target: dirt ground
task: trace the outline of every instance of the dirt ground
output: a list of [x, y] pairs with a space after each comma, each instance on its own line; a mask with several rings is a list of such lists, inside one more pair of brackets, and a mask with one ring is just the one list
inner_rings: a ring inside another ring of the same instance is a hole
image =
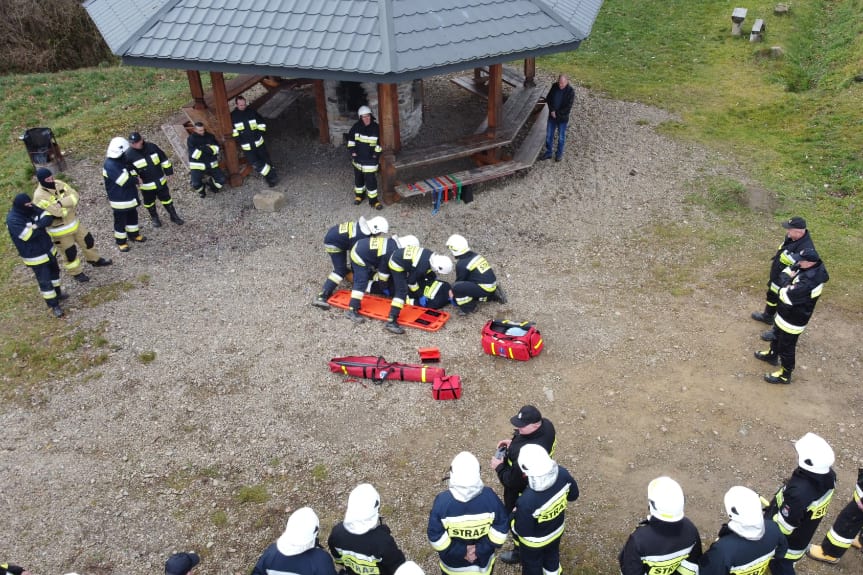
[[[829, 286], [798, 348], [798, 366], [791, 386], [771, 386], [761, 380], [766, 367], [752, 357], [762, 326], [748, 316], [762, 305], [763, 285], [734, 288], [703, 279], [679, 296], [657, 271], [688, 265], [689, 247], [668, 247], [647, 232], [670, 224], [708, 230], [716, 221], [684, 201], [692, 184], [705, 175], [741, 176], [733, 159], [668, 139], [655, 128], [672, 117], [659, 109], [609, 100], [580, 88], [563, 163], [541, 162], [525, 174], [478, 188], [473, 204], [448, 203], [434, 216], [428, 198], [412, 198], [383, 210], [394, 233], [417, 235], [425, 247], [441, 251], [449, 234], [460, 233], [491, 262], [510, 297], [508, 305], [487, 304], [473, 317], [452, 317], [442, 331], [389, 335], [378, 321], [355, 326], [336, 310], [324, 312], [309, 305], [329, 270], [321, 239], [329, 226], [375, 212], [351, 206], [352, 180], [345, 152], [318, 144], [302, 103], [272, 126], [270, 144], [289, 201], [281, 213], [262, 213], [252, 207], [252, 196], [265, 186], [254, 176], [241, 188], [200, 199], [189, 191], [183, 169], [171, 179], [175, 202], [187, 225], [153, 229], [142, 211], [148, 242], [120, 255], [112, 245], [110, 212], [101, 187], [100, 158], [73, 157], [68, 175], [82, 193], [82, 216], [114, 267], [93, 269], [90, 284], [69, 284], [68, 323], [83, 327], [103, 326], [111, 350], [107, 363], [74, 378], [57, 378], [1, 407], [0, 492], [6, 517], [0, 559], [29, 566], [34, 574], [157, 574], [171, 552], [194, 550], [202, 555], [201, 575], [248, 573], [263, 548], [280, 535], [290, 510], [310, 504], [321, 518], [322, 537], [343, 515], [348, 493], [358, 482], [372, 482], [381, 493], [385, 518], [408, 557], [435, 574], [436, 559], [424, 536], [428, 512], [454, 454], [466, 449], [479, 456], [487, 485], [499, 487], [488, 466], [497, 440], [511, 435], [508, 419], [525, 403], [535, 404], [558, 427], [558, 461], [576, 477], [583, 495], [567, 512], [563, 570], [569, 573], [617, 574], [617, 552], [646, 510], [646, 484], [662, 473], [678, 479], [687, 495], [687, 509], [708, 547], [724, 519], [722, 496], [731, 485], [744, 484], [769, 497], [797, 464], [792, 441], [813, 430], [834, 447], [839, 481], [833, 505], [815, 539], [820, 538], [851, 496], [858, 466], [863, 466], [860, 444], [859, 318], [832, 308]], [[417, 362], [417, 347], [439, 346], [443, 368], [461, 376], [465, 389], [461, 401], [434, 402], [427, 384], [395, 382], [377, 386], [328, 373], [327, 360], [338, 355], [381, 355], [390, 361]], [[524, 364], [482, 355], [479, 330], [491, 316], [536, 321], [547, 345], [539, 358]], [[427, 86], [432, 116], [470, 127], [480, 121], [483, 108], [472, 97], [440, 81]], [[798, 574], [863, 573], [863, 555], [851, 551], [837, 567], [801, 560]], [[81, 295], [122, 280], [137, 287], [94, 308], [80, 304]], [[782, 231], [769, 214], [763, 214], [764, 233], [751, 241], [760, 249], [780, 242]], [[446, 136], [433, 122], [420, 137], [429, 142]], [[498, 574], [514, 575], [518, 569], [500, 564]], [[167, 148], [158, 130], [144, 134]], [[754, 184], [760, 206], [771, 200]], [[15, 281], [33, 282], [22, 268]]]

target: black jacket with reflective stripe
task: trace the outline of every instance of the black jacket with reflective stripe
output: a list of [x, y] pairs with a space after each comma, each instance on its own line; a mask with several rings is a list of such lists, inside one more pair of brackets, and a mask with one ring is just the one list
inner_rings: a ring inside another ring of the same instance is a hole
[[775, 523], [769, 520], [765, 520], [765, 531], [760, 540], [755, 541], [746, 539], [735, 533], [725, 523], [721, 528], [717, 539], [702, 557], [699, 563], [699, 575], [729, 575], [733, 573], [766, 573], [766, 566], [773, 557], [782, 558], [786, 553], [788, 546], [786, 538]]
[[668, 575], [678, 570], [679, 565], [685, 560], [697, 566], [702, 554], [702, 546], [698, 529], [687, 517], [675, 522], [665, 522], [652, 517], [641, 522], [629, 537], [618, 557], [621, 575]]
[[338, 523], [333, 529], [329, 536], [327, 544], [336, 564], [342, 566], [355, 575], [393, 575], [398, 567], [406, 561], [404, 553], [400, 550], [387, 526], [382, 524], [363, 534], [355, 534], [350, 532], [345, 528], [343, 523]]

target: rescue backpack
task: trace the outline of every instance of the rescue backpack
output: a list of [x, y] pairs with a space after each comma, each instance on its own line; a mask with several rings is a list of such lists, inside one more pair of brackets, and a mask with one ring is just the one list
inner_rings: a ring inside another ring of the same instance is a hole
[[541, 334], [533, 322], [517, 322], [509, 320], [490, 320], [483, 326], [481, 339], [483, 350], [486, 354], [498, 356], [521, 361], [526, 361], [540, 354], [544, 344]]

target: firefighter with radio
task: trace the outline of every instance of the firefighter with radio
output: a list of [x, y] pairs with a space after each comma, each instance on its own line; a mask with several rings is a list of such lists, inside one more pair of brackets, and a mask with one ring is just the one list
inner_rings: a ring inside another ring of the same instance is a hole
[[342, 280], [349, 277], [347, 260], [349, 252], [359, 240], [388, 233], [389, 227], [387, 220], [380, 215], [367, 221], [362, 215], [357, 221], [345, 222], [331, 227], [324, 236], [324, 247], [331, 259], [333, 268], [324, 283], [321, 293], [313, 300], [312, 305], [324, 309], [330, 309], [329, 299]]
[[132, 132], [129, 137], [130, 147], [125, 154], [130, 173], [138, 178], [143, 204], [150, 216], [154, 227], [159, 228], [162, 224], [156, 208], [156, 202], [157, 198], [169, 215], [171, 222], [181, 226], [186, 222], [177, 214], [168, 185], [168, 176], [173, 175], [173, 165], [166, 153], [157, 145], [144, 139], [139, 132]]
[[698, 575], [698, 561], [702, 554], [702, 547], [698, 528], [684, 515], [685, 501], [683, 491], [679, 484], [669, 477], [662, 476], [653, 480], [648, 484], [647, 494], [649, 513], [648, 518], [641, 522], [628, 539], [618, 557], [621, 575]]
[[495, 559], [494, 551], [504, 543], [507, 534], [509, 513], [493, 490], [483, 484], [480, 473], [480, 465], [475, 456], [468, 452], [460, 452], [451, 462], [448, 489], [436, 496], [428, 519], [427, 538], [439, 556], [439, 565], [443, 575], [492, 575]]
[[579, 495], [578, 485], [566, 468], [557, 464], [543, 447], [530, 443], [521, 449], [518, 458], [518, 466], [528, 479], [529, 485], [519, 497], [512, 515], [511, 526], [513, 537], [519, 544], [522, 575], [540, 575], [560, 572], [560, 543], [565, 527], [565, 514], [568, 504], [578, 499]]
[[76, 216], [79, 196], [76, 190], [64, 182], [55, 179], [50, 169], [42, 167], [37, 169], [36, 176], [39, 183], [33, 194], [33, 205], [54, 217], [53, 223], [45, 229], [66, 260], [65, 269], [77, 282], [88, 282], [89, 278], [82, 268], [82, 261], [78, 253], [79, 246], [85, 259], [93, 267], [111, 266], [112, 260], [101, 257], [95, 246], [95, 241], [92, 235]]
[[811, 432], [806, 434], [794, 444], [798, 457], [798, 465], [787, 482], [780, 488], [764, 510], [764, 518], [775, 522], [788, 541], [788, 549], [784, 556], [775, 556], [770, 565], [772, 575], [795, 575], [794, 564], [803, 557], [819, 524], [827, 512], [834, 493], [836, 475], [832, 468], [835, 458], [833, 450], [823, 438]]
[[470, 250], [467, 240], [461, 235], [455, 234], [450, 236], [446, 243], [447, 247], [455, 258], [456, 262], [456, 280], [452, 287], [453, 296], [460, 316], [475, 312], [477, 308], [477, 302], [484, 301], [496, 301], [502, 304], [507, 304], [507, 297], [494, 272], [486, 258]]

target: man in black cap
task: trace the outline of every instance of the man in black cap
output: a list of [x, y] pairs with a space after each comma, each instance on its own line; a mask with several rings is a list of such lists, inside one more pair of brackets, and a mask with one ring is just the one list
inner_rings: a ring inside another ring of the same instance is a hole
[[129, 165], [129, 170], [131, 174], [138, 177], [140, 190], [143, 198], [143, 206], [148, 210], [154, 227], [158, 229], [162, 225], [155, 205], [157, 197], [168, 213], [171, 221], [178, 225], [184, 224], [184, 220], [180, 218], [176, 211], [166, 178], [174, 173], [172, 163], [164, 151], [155, 144], [145, 140], [139, 132], [132, 132], [129, 137], [130, 147], [125, 153], [125, 157]]
[[58, 302], [68, 295], [61, 292], [59, 267], [56, 257], [56, 249], [45, 228], [53, 223], [53, 216], [35, 207], [27, 194], [21, 193], [14, 198], [12, 208], [7, 215], [6, 224], [11, 238], [25, 264], [33, 271], [43, 298], [55, 317], [60, 318], [65, 315]]
[[[512, 512], [518, 498], [528, 485], [528, 481], [518, 464], [518, 459], [521, 448], [528, 444], [540, 445], [552, 458], [556, 444], [556, 431], [550, 420], [543, 418], [539, 410], [534, 405], [524, 405], [510, 421], [514, 428], [513, 438], [500, 440], [497, 444], [498, 452], [491, 460], [491, 468], [495, 470], [504, 489], [504, 505], [508, 512]], [[499, 557], [504, 563], [513, 564], [521, 562], [517, 545], [513, 550], [502, 553]]]
[[791, 278], [790, 283], [779, 290], [777, 309], [773, 331], [773, 337], [769, 350], [755, 352], [756, 358], [776, 366], [782, 365], [779, 370], [765, 375], [764, 379], [770, 383], [781, 384], [791, 384], [791, 374], [795, 367], [795, 353], [797, 340], [809, 321], [825, 284], [830, 278], [818, 253], [812, 248], [805, 248], [795, 255], [796, 263], [784, 272]]
[[[782, 227], [787, 230], [784, 240], [771, 260], [771, 266], [766, 297], [766, 304], [763, 312], [755, 312], [751, 314], [752, 319], [766, 323], [772, 327], [776, 313], [779, 296], [779, 290], [790, 282], [790, 277], [782, 272], [796, 263], [795, 254], [804, 249], [814, 250], [814, 245], [807, 229], [807, 224], [804, 218], [796, 216], [782, 223]], [[762, 340], [771, 341], [773, 337], [772, 329], [762, 333]]]
[[187, 575], [191, 574], [200, 561], [200, 557], [194, 553], [177, 553], [169, 557], [165, 564], [165, 575]]

